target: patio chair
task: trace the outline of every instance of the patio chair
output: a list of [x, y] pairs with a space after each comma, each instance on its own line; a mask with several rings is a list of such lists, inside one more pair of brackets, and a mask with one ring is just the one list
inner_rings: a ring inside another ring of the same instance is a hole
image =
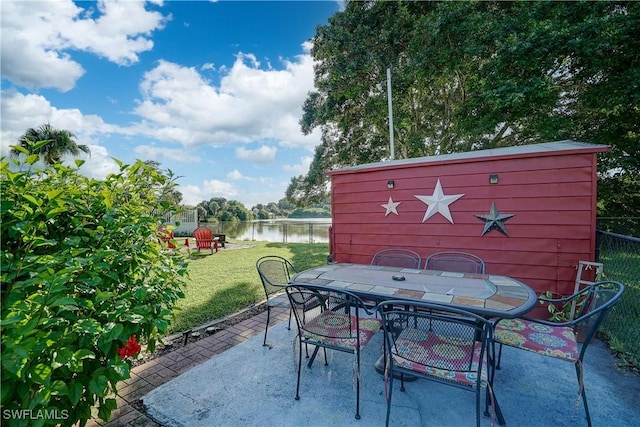
[[172, 249], [176, 248], [173, 231], [169, 230], [165, 225], [160, 225], [158, 228], [158, 234], [162, 245]]
[[425, 269], [432, 270], [447, 271], [465, 273], [485, 274], [485, 263], [481, 258], [471, 253], [456, 251], [443, 251], [441, 252], [437, 252], [427, 257], [425, 264]]
[[199, 227], [194, 230], [193, 235], [195, 239], [196, 243], [196, 247], [199, 253], [203, 249], [210, 249], [213, 255], [214, 250], [218, 253], [218, 241], [214, 237], [213, 230], [207, 227]]
[[[400, 391], [405, 391], [405, 376], [409, 375], [466, 390], [475, 392], [476, 425], [480, 427], [481, 388], [487, 388], [486, 408], [488, 413], [489, 401], [496, 403], [490, 383], [492, 376], [487, 362], [490, 358], [493, 321], [484, 318], [468, 311], [448, 306], [426, 303], [415, 303], [412, 311], [402, 307], [407, 302], [390, 300], [378, 305], [378, 311], [382, 319], [385, 338], [384, 356], [385, 360], [385, 373], [384, 380], [388, 382], [386, 424], [389, 427], [394, 377], [399, 377], [401, 384]], [[457, 403], [458, 407], [465, 406]]]
[[574, 319], [562, 322], [555, 322], [532, 318], [504, 319], [498, 322], [495, 329], [495, 342], [500, 345], [497, 367], [499, 370], [502, 353], [502, 346], [506, 345], [568, 362], [574, 364], [579, 386], [578, 398], [582, 397], [588, 426], [592, 426], [583, 379], [583, 361], [588, 346], [604, 319], [622, 295], [624, 287], [621, 283], [612, 281], [597, 282], [570, 296], [558, 299], [539, 298], [540, 302], [558, 304], [568, 306], [575, 302], [578, 308]]
[[356, 363], [355, 381], [356, 385], [356, 411], [355, 418], [360, 419], [359, 405], [360, 399], [360, 351], [382, 326], [379, 319], [371, 317], [359, 317], [364, 313], [373, 316], [373, 312], [369, 311], [359, 297], [347, 291], [320, 286], [306, 285], [290, 285], [285, 288], [295, 316], [298, 328], [298, 351], [297, 382], [295, 400], [299, 400], [300, 382], [302, 367], [302, 344], [316, 346], [307, 365], [310, 369], [319, 350], [323, 349], [326, 366], [328, 363], [326, 350], [331, 349], [355, 355]]
[[[290, 282], [292, 275], [297, 274], [298, 271], [289, 260], [279, 256], [269, 255], [259, 258], [256, 262], [256, 267], [261, 280], [267, 301], [267, 317], [264, 337], [263, 346], [267, 346], [266, 341], [270, 319], [271, 307], [290, 307], [286, 294], [285, 288]], [[290, 329], [291, 323], [292, 310], [290, 308], [289, 313], [289, 318], [288, 329]]]
[[419, 254], [412, 250], [401, 248], [388, 248], [390, 249], [385, 249], [378, 252], [372, 257], [371, 265], [389, 266], [419, 269], [421, 264], [422, 260]]

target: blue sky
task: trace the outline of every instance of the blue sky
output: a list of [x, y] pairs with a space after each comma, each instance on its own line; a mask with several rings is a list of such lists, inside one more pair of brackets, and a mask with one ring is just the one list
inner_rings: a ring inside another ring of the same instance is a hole
[[73, 2], [69, 0], [29, 1], [4, 0], [0, 3], [1, 23], [1, 64], [2, 84], [0, 122], [2, 155], [7, 155], [9, 148], [28, 128], [50, 123], [53, 127], [73, 131], [78, 142], [90, 146], [91, 156], [81, 169], [84, 174], [101, 179], [118, 168], [112, 157], [131, 164], [135, 159], [154, 160], [181, 177], [178, 181], [184, 203], [193, 205], [216, 196], [240, 201], [248, 207], [281, 199], [292, 177], [306, 173], [320, 138], [319, 131], [304, 137], [298, 123], [307, 93], [313, 89], [313, 63], [308, 50], [317, 25], [323, 25], [342, 5], [337, 1], [144, 1]]

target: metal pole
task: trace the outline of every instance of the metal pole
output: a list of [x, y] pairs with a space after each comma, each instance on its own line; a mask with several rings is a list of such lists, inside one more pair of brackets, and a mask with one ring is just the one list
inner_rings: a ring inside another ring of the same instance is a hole
[[391, 69], [387, 67], [387, 85], [389, 120], [390, 147], [390, 159], [394, 160], [395, 157], [394, 152], [394, 144], [393, 121], [393, 115], [392, 98], [391, 75]]

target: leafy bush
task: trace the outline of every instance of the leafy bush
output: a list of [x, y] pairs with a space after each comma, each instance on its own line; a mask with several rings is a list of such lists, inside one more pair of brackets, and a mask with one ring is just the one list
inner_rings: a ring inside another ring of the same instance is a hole
[[1, 158], [0, 175], [2, 188], [1, 211], [1, 264], [2, 424], [11, 426], [72, 425], [79, 421], [82, 426], [90, 419], [92, 408], [97, 408], [99, 418], [107, 421], [116, 405], [114, 395], [118, 381], [130, 378], [130, 358], [140, 351], [139, 339], [153, 349], [156, 339], [165, 332], [172, 318], [172, 307], [182, 295], [188, 261], [179, 252], [162, 248], [158, 240], [157, 228], [162, 211], [170, 207], [160, 200], [163, 193], [175, 187], [172, 176], [163, 174], [139, 161], [131, 166], [118, 162], [121, 171], [102, 180], [91, 179], [79, 174], [77, 168], [57, 164], [45, 169], [34, 169], [38, 156], [29, 156], [23, 161], [13, 159], [11, 164]]

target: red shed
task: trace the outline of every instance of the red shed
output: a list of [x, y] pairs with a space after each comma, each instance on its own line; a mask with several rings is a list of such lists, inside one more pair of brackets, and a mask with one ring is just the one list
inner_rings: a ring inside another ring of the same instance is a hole
[[528, 284], [538, 292], [549, 290], [563, 294], [572, 294], [578, 260], [594, 261], [596, 232], [596, 175], [597, 153], [610, 150], [609, 146], [569, 141], [546, 143], [366, 164], [328, 172], [331, 178], [332, 216], [331, 252], [336, 262], [370, 263], [373, 253], [385, 248], [400, 247], [412, 249], [425, 258], [432, 253], [445, 250], [460, 250], [474, 253], [484, 259], [487, 273], [514, 277]]

